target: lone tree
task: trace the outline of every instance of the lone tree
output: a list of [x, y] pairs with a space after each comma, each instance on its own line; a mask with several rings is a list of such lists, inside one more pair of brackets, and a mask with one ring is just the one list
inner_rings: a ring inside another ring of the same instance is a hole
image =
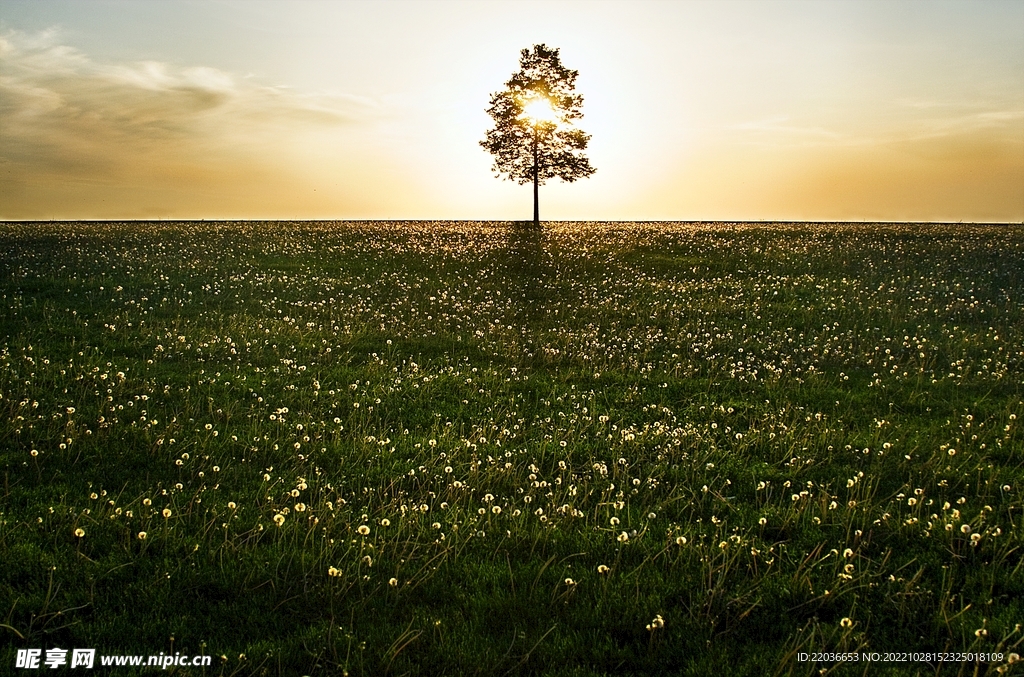
[[558, 50], [539, 44], [530, 49], [522, 49], [520, 57], [520, 69], [506, 84], [505, 90], [492, 94], [487, 112], [495, 122], [495, 127], [486, 133], [486, 139], [479, 143], [494, 156], [493, 170], [497, 176], [523, 184], [532, 182], [534, 191], [534, 225], [539, 227], [538, 187], [548, 179], [557, 177], [568, 183], [588, 177], [596, 171], [582, 153], [586, 148], [591, 136], [574, 127], [573, 122], [583, 117], [582, 109], [583, 97], [574, 92], [578, 71], [567, 69], [561, 63]]

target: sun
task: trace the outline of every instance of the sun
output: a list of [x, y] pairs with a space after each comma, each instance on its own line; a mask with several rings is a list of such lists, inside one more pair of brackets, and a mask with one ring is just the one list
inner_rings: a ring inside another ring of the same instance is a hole
[[534, 125], [542, 123], [556, 123], [560, 120], [557, 113], [552, 107], [550, 101], [547, 97], [537, 96], [524, 105], [522, 116]]

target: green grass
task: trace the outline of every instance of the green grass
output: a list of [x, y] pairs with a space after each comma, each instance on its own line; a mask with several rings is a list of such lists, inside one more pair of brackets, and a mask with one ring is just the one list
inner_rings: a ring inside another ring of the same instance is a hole
[[[1023, 638], [1022, 496], [1024, 492], [1024, 230], [1021, 226], [548, 224], [542, 232], [503, 223], [248, 223], [0, 224], [0, 610], [1, 672], [13, 668], [17, 648], [96, 648], [99, 654], [210, 654], [215, 661], [205, 674], [495, 675], [710, 674], [1010, 674]], [[998, 652], [1003, 660], [854, 666], [799, 661], [800, 652]]]

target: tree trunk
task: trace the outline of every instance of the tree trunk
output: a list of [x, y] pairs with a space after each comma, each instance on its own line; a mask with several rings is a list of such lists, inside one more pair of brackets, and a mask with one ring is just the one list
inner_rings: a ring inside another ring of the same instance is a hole
[[538, 152], [538, 130], [534, 126], [533, 153], [533, 192], [534, 202], [533, 219], [535, 228], [540, 228], [539, 213], [539, 181]]

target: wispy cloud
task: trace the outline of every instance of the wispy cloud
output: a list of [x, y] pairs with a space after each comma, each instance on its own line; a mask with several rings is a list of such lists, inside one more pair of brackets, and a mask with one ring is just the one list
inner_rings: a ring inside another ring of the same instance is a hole
[[213, 67], [177, 65], [155, 61], [105, 63], [61, 42], [57, 29], [31, 34], [12, 30], [0, 35], [0, 119], [0, 164], [5, 182], [75, 181], [88, 183], [123, 182], [126, 177], [157, 179], [175, 173], [193, 178], [228, 171], [238, 180], [240, 168], [287, 146], [289, 139], [311, 134], [326, 134], [370, 123], [382, 115], [381, 107], [369, 99], [343, 94], [294, 92], [291, 88], [270, 86]]

